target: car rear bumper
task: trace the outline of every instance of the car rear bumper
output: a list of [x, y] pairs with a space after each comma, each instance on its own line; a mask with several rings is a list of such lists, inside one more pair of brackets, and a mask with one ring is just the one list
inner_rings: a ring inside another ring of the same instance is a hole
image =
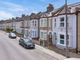
[[35, 46], [27, 46], [24, 48], [35, 48]]
[[17, 37], [9, 37], [15, 39]]

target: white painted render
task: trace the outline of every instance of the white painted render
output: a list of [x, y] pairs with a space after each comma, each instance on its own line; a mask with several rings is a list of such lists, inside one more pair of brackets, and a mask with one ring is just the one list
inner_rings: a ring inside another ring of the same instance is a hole
[[21, 29], [22, 23], [22, 21], [18, 21], [20, 22], [16, 22], [15, 26], [16, 24], [16, 28], [15, 28], [18, 33], [21, 33], [22, 31], [22, 27]]
[[24, 23], [25, 31], [25, 35], [26, 37], [31, 36], [30, 30], [30, 26], [31, 24], [30, 20], [24, 20], [25, 22]]
[[0, 30], [4, 29], [3, 28], [3, 23], [0, 23]]
[[34, 38], [38, 38], [38, 31], [39, 33], [38, 28], [38, 20], [36, 19], [34, 19], [30, 21], [31, 25], [30, 23], [30, 29], [31, 37]]
[[[52, 32], [53, 36], [52, 39], [54, 45], [59, 46], [65, 47], [66, 45], [66, 22], [65, 18], [66, 20], [65, 15], [58, 15], [60, 16], [53, 17], [52, 24], [53, 22], [52, 27]], [[69, 25], [68, 29], [69, 41], [69, 47], [74, 48], [76, 48], [76, 15], [74, 14], [72, 15], [68, 15], [68, 21]], [[60, 34], [63, 34], [64, 36], [64, 44], [60, 44]], [[64, 27], [60, 27], [60, 18], [63, 17], [64, 17]], [[56, 33], [57, 39], [58, 40], [53, 39], [56, 37], [54, 37], [54, 33]], [[55, 22], [55, 18], [56, 20], [56, 27], [54, 26]]]

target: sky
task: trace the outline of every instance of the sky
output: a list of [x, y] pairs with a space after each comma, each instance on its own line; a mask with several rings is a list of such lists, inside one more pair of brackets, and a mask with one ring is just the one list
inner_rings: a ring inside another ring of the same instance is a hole
[[[46, 7], [47, 7], [49, 3], [53, 4], [53, 5], [55, 9], [60, 7], [64, 5], [65, 1], [66, 0], [0, 0], [0, 20], [2, 20], [9, 19], [9, 18], [21, 16], [22, 14], [29, 15], [32, 13], [37, 13], [41, 11], [41, 12], [46, 11]], [[75, 2], [80, 2], [80, 0], [68, 0], [68, 4], [77, 3]]]

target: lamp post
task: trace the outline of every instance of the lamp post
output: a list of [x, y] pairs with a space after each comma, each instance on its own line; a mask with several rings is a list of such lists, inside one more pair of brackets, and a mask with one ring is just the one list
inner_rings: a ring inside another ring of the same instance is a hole
[[67, 10], [67, 0], [65, 0], [65, 10], [66, 22], [66, 57], [69, 58], [69, 51], [68, 44], [69, 46], [68, 35], [68, 21]]

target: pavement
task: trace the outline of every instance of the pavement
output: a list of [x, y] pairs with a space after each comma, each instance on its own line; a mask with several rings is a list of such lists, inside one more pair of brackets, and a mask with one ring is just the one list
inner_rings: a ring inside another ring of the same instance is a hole
[[42, 47], [38, 45], [36, 45], [37, 49], [39, 49], [45, 53], [51, 55], [49, 56], [53, 56], [53, 57], [58, 59], [59, 60], [64, 60], [66, 57], [53, 51], [46, 48]]
[[[56, 46], [52, 45], [48, 46], [50, 47], [43, 47], [48, 49], [61, 55], [66, 56], [66, 51], [63, 49], [57, 48]], [[74, 51], [69, 51], [69, 57], [74, 58], [80, 58], [80, 54], [78, 54]], [[40, 44], [38, 40], [33, 40], [34, 42], [35, 43], [40, 46]]]
[[64, 60], [65, 58], [65, 57], [57, 53], [55, 53], [55, 52], [48, 49], [42, 47], [38, 45], [36, 45], [35, 49], [26, 49], [19, 45], [19, 41], [18, 43], [19, 37], [16, 39], [11, 39], [9, 38], [7, 33], [3, 31], [0, 31], [0, 60]]

